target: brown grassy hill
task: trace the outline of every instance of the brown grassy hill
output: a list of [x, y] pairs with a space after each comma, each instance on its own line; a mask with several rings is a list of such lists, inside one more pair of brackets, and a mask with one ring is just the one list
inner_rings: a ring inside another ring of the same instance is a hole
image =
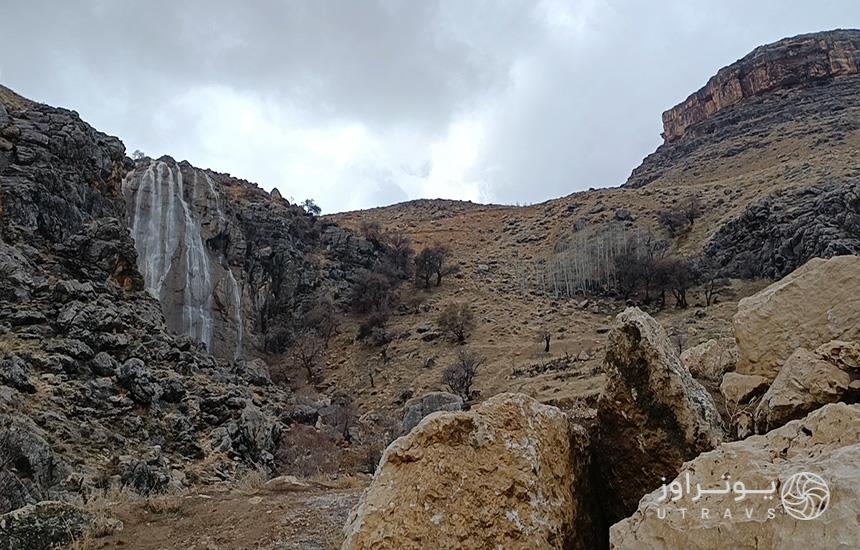
[[[759, 202], [789, 191], [810, 189], [824, 184], [847, 185], [860, 178], [860, 101], [860, 76], [850, 74], [824, 80], [799, 81], [745, 98], [689, 128], [682, 137], [662, 145], [636, 169], [625, 187], [581, 192], [528, 207], [486, 206], [451, 201], [419, 200], [383, 208], [331, 215], [330, 219], [358, 231], [368, 222], [378, 223], [386, 230], [406, 232], [417, 250], [437, 242], [448, 247], [461, 272], [428, 292], [406, 285], [400, 288], [400, 303], [411, 304], [394, 313], [387, 329], [396, 336], [382, 357], [380, 350], [353, 342], [358, 319], [350, 320], [329, 350], [329, 384], [354, 392], [363, 410], [395, 409], [405, 395], [443, 388], [440, 372], [452, 361], [459, 346], [440, 338], [425, 342], [426, 324], [436, 331], [435, 317], [446, 304], [459, 301], [473, 305], [478, 325], [468, 344], [487, 358], [475, 381], [482, 397], [509, 390], [523, 391], [545, 401], [569, 405], [579, 399], [591, 400], [601, 389], [600, 365], [605, 333], [615, 314], [625, 307], [624, 301], [612, 295], [561, 297], [545, 280], [547, 264], [578, 241], [582, 243], [613, 231], [631, 235], [650, 233], [669, 242], [668, 255], [698, 257], [719, 232]], [[701, 290], [694, 290], [690, 308], [678, 311], [670, 306], [652, 313], [688, 347], [707, 339], [727, 335], [737, 300], [765, 285], [764, 281], [735, 279], [719, 304], [705, 308]], [[679, 207], [695, 196], [702, 204], [702, 217], [674, 236], [661, 224], [659, 212]], [[553, 333], [551, 353], [545, 356], [539, 334], [545, 328]]]

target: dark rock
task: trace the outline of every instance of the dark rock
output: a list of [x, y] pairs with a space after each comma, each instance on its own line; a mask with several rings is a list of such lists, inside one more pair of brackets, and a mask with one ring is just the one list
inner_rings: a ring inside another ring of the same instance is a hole
[[120, 386], [128, 390], [131, 397], [134, 401], [143, 404], [148, 404], [158, 399], [162, 391], [160, 386], [154, 379], [151, 373], [140, 359], [135, 358], [131, 358], [121, 365], [116, 373], [117, 380]]
[[52, 550], [65, 547], [81, 536], [93, 521], [92, 515], [88, 512], [65, 502], [51, 501], [45, 501], [31, 504], [0, 516], [0, 550]]
[[90, 362], [90, 368], [93, 372], [95, 374], [99, 376], [112, 376], [116, 375], [119, 364], [108, 352], [100, 352], [93, 357], [93, 358]]
[[24, 393], [35, 393], [36, 389], [29, 377], [27, 364], [23, 359], [13, 354], [0, 361], [0, 382], [6, 385]]

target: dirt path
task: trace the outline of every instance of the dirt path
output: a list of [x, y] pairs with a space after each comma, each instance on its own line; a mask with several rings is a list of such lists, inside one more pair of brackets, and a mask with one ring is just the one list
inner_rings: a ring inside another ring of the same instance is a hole
[[342, 537], [342, 527], [351, 509], [357, 501], [362, 488], [344, 488], [330, 489], [316, 487], [303, 492], [262, 490], [199, 494], [167, 497], [118, 505], [113, 511], [114, 517], [123, 521], [123, 529], [109, 536], [93, 540], [88, 546], [99, 549], [114, 548], [152, 550], [172, 549], [195, 550], [214, 550], [231, 549], [326, 550], [339, 548]]

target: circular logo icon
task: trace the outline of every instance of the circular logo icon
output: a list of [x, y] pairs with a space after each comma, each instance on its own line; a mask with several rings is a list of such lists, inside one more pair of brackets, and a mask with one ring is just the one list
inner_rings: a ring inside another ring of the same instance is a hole
[[782, 487], [781, 492], [781, 499], [784, 510], [793, 517], [800, 520], [811, 520], [819, 517], [828, 508], [830, 497], [829, 487], [823, 478], [813, 473], [807, 472], [798, 472], [789, 477]]

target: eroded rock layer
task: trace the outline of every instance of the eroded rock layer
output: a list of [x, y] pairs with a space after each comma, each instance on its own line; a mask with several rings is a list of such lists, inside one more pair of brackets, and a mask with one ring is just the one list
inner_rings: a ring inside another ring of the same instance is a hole
[[702, 122], [714, 114], [738, 103], [747, 98], [780, 89], [809, 84], [819, 80], [857, 74], [860, 66], [860, 31], [838, 30], [788, 38], [757, 48], [740, 60], [722, 69], [701, 89], [690, 96], [682, 103], [663, 113], [664, 139], [669, 142], [682, 138], [688, 128]]

